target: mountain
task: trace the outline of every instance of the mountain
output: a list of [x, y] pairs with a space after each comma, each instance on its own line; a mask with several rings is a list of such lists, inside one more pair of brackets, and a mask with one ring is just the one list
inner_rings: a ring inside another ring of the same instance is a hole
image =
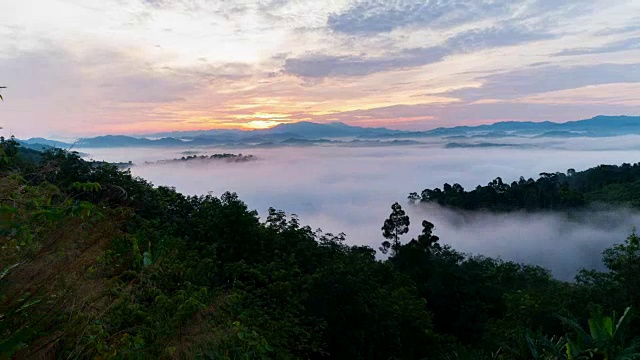
[[340, 122], [335, 122], [323, 124], [304, 121], [295, 123], [281, 124], [269, 129], [259, 130], [255, 130], [252, 132], [258, 132], [262, 134], [288, 134], [306, 138], [329, 137], [358, 137], [382, 135], [386, 136], [393, 135], [402, 135], [405, 131], [382, 128], [371, 128], [355, 126], [351, 126]]
[[52, 140], [48, 140], [43, 138], [31, 138], [33, 139], [23, 140], [17, 139], [18, 142], [23, 149], [28, 149], [37, 151], [41, 151], [50, 149], [55, 148], [70, 149], [73, 145], [65, 143]]
[[518, 148], [529, 147], [523, 144], [499, 143], [491, 143], [487, 142], [477, 143], [465, 143], [452, 142], [445, 144], [445, 148], [499, 148], [503, 147]]
[[419, 133], [419, 136], [468, 137], [511, 137], [515, 136], [558, 137], [598, 137], [640, 134], [640, 116], [607, 116], [601, 115], [588, 119], [559, 123], [547, 121], [541, 122], [529, 122], [507, 121], [487, 125], [471, 126], [462, 126], [447, 128], [443, 127]]
[[[560, 123], [547, 121], [539, 122], [523, 121], [504, 121], [486, 125], [470, 126], [442, 127], [426, 131], [406, 131], [383, 128], [371, 128], [348, 125], [340, 122], [322, 124], [304, 121], [296, 123], [281, 124], [269, 129], [245, 130], [211, 130], [156, 133], [145, 137], [138, 136], [110, 135], [79, 139], [74, 147], [173, 147], [196, 146], [235, 146], [239, 147], [256, 146], [311, 145], [330, 142], [340, 144], [359, 139], [389, 139], [396, 140], [412, 138], [435, 137], [460, 140], [468, 139], [517, 137], [530, 138], [601, 137], [640, 134], [640, 116], [605, 116], [601, 115], [588, 119]], [[52, 146], [70, 148], [70, 144], [39, 138], [22, 141], [30, 146]], [[407, 145], [411, 143], [368, 141], [368, 146]]]
[[39, 137], [40, 138], [32, 138], [25, 140], [20, 140], [24, 147], [24, 144], [33, 145], [43, 145], [49, 147], [55, 147], [59, 148], [68, 149], [72, 147], [72, 144], [64, 142], [52, 140], [47, 139]]
[[145, 137], [137, 137], [121, 135], [108, 135], [91, 138], [80, 139], [74, 146], [79, 147], [105, 147], [186, 146], [236, 145], [241, 146], [264, 145], [275, 146], [282, 145], [326, 143], [326, 138], [343, 138], [401, 136], [405, 131], [382, 128], [371, 128], [352, 126], [338, 122], [323, 124], [308, 122], [297, 122], [299, 123], [281, 124], [269, 129], [245, 130], [212, 130], [169, 132], [150, 134]]
[[227, 129], [211, 129], [209, 130], [179, 131], [175, 131], [155, 133], [146, 134], [140, 135], [140, 137], [153, 138], [163, 138], [170, 137], [181, 138], [204, 137], [217, 136], [240, 137], [244, 133], [249, 133], [253, 131], [249, 130]]
[[280, 124], [274, 127], [266, 129], [244, 130], [235, 130], [219, 129], [192, 131], [183, 131], [156, 133], [143, 136], [149, 138], [168, 137], [188, 139], [198, 138], [203, 139], [220, 138], [224, 138], [228, 140], [245, 140], [269, 135], [275, 138], [297, 138], [316, 139], [322, 137], [352, 137], [401, 134], [406, 132], [405, 131], [382, 128], [371, 128], [348, 125], [340, 122], [333, 122], [324, 124], [304, 121], [294, 123]]
[[138, 147], [151, 146], [149, 147], [158, 146], [178, 146], [185, 145], [185, 141], [178, 139], [172, 138], [150, 139], [119, 135], [108, 135], [91, 138], [85, 138], [79, 139], [75, 146], [80, 147]]

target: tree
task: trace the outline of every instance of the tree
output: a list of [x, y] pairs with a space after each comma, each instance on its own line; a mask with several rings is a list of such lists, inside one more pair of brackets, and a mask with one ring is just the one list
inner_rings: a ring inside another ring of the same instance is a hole
[[616, 282], [622, 286], [626, 293], [629, 303], [635, 305], [640, 304], [640, 237], [637, 235], [635, 227], [632, 232], [623, 244], [617, 244], [610, 248], [606, 249], [603, 253], [603, 263], [608, 268], [611, 275]]
[[392, 212], [387, 220], [386, 219], [382, 228], [383, 236], [387, 239], [393, 241], [393, 244], [385, 240], [379, 250], [385, 254], [391, 249], [392, 251], [392, 256], [396, 254], [400, 246], [399, 237], [407, 233], [409, 229], [410, 222], [409, 217], [402, 208], [400, 204], [397, 202], [391, 206]]
[[427, 220], [423, 220], [422, 223], [423, 228], [422, 233], [418, 236], [417, 241], [422, 247], [426, 249], [430, 249], [439, 247], [439, 244], [436, 244], [440, 237], [433, 235], [433, 231], [435, 227], [435, 225]]

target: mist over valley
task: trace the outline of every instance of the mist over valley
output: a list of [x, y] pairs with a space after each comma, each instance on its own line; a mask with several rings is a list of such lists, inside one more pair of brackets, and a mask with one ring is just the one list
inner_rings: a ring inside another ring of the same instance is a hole
[[456, 183], [468, 189], [486, 184], [498, 176], [510, 183], [521, 176], [537, 178], [540, 172], [564, 172], [570, 168], [581, 170], [603, 164], [620, 164], [640, 160], [640, 136], [630, 135], [625, 137], [556, 139], [552, 141], [511, 139], [521, 144], [535, 142], [536, 148], [446, 148], [447, 139], [434, 139], [420, 146], [371, 147], [359, 148], [326, 145], [300, 148], [234, 149], [235, 153], [250, 154], [260, 160], [243, 163], [215, 163], [189, 162], [144, 164], [149, 162], [182, 157], [184, 153], [213, 154], [226, 152], [227, 148], [107, 148], [81, 149], [90, 158], [114, 162], [133, 161], [132, 173], [150, 181], [155, 185], [175, 187], [181, 193], [193, 195], [213, 194], [218, 196], [227, 191], [235, 192], [264, 218], [269, 206], [298, 215], [302, 223], [332, 233], [345, 232], [349, 244], [367, 245], [377, 249], [382, 239], [380, 229], [392, 203], [401, 202], [411, 219], [410, 232], [402, 238], [406, 242], [420, 233], [420, 221], [427, 219], [436, 225], [435, 233], [446, 243], [461, 251], [543, 266], [552, 270], [555, 276], [570, 281], [581, 267], [601, 268], [601, 252], [612, 244], [621, 242], [640, 221], [640, 213], [630, 209], [597, 209], [580, 211], [569, 216], [564, 212], [549, 212], [496, 214], [489, 212], [473, 213], [420, 204], [409, 206], [407, 196], [409, 192]]

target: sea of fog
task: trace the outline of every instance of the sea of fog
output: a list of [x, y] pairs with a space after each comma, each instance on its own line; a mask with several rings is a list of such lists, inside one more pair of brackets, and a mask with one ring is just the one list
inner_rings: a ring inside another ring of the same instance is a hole
[[[350, 147], [328, 146], [257, 149], [222, 149], [218, 148], [178, 149], [137, 148], [79, 149], [90, 158], [115, 162], [133, 161], [132, 173], [159, 185], [171, 186], [185, 194], [221, 194], [226, 191], [233, 191], [263, 218], [269, 206], [299, 215], [301, 223], [333, 233], [345, 232], [350, 244], [363, 244], [377, 248], [383, 240], [380, 229], [384, 220], [390, 214], [390, 205], [396, 201], [406, 205], [407, 193], [457, 182], [467, 188], [487, 183], [498, 176], [509, 182], [522, 176], [536, 178], [540, 172], [566, 171], [569, 167], [581, 170], [601, 164], [633, 163], [640, 161], [640, 137], [620, 137], [601, 139], [574, 139], [547, 141], [541, 148], [465, 148], [447, 149], [438, 144], [386, 147]], [[412, 223], [405, 241], [419, 234], [421, 219], [427, 219], [436, 225], [435, 233], [446, 243], [461, 251], [540, 265], [550, 269], [559, 278], [571, 280], [580, 267], [599, 268], [601, 251], [614, 243], [622, 242], [634, 226], [640, 224], [640, 213], [630, 209], [590, 212], [568, 218], [566, 214], [552, 213], [526, 214], [461, 213], [432, 206], [406, 206]], [[180, 158], [185, 150], [196, 150], [203, 154], [231, 152], [256, 155], [260, 160], [241, 163], [213, 162], [181, 162], [166, 164], [143, 164], [147, 161]]]

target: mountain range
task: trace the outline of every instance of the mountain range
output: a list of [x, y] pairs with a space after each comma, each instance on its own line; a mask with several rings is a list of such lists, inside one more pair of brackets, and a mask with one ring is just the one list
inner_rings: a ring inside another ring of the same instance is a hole
[[260, 147], [281, 146], [307, 146], [323, 144], [337, 144], [358, 146], [403, 145], [411, 145], [418, 142], [405, 139], [435, 137], [449, 139], [477, 139], [515, 137], [535, 138], [540, 137], [556, 138], [561, 137], [605, 137], [635, 134], [640, 134], [640, 116], [605, 116], [601, 115], [588, 119], [564, 122], [556, 122], [504, 121], [486, 125], [470, 126], [442, 127], [426, 131], [406, 131], [383, 128], [373, 128], [353, 126], [338, 122], [326, 123], [301, 122], [278, 125], [270, 129], [247, 130], [232, 130], [222, 129], [158, 133], [141, 136], [109, 135], [80, 139], [73, 144], [40, 138], [35, 138], [19, 141], [26, 147], [37, 149], [52, 147], [67, 148], [126, 147], [174, 147], [215, 145], [220, 146], [256, 146]]

